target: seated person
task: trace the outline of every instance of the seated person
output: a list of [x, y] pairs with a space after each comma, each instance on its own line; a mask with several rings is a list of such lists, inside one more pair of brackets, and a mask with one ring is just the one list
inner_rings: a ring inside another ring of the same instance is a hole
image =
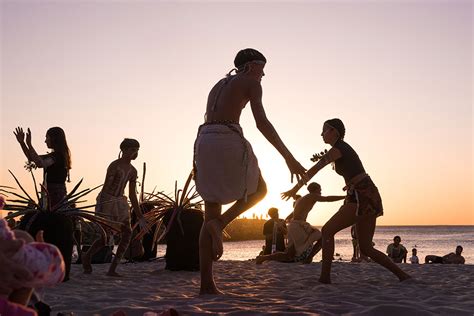
[[285, 251], [285, 245], [284, 236], [287, 231], [285, 222], [279, 218], [278, 208], [271, 208], [267, 211], [270, 218], [264, 225], [263, 229], [263, 233], [265, 236], [265, 247], [264, 254], [269, 254], [278, 251], [280, 252]]
[[400, 243], [401, 241], [401, 237], [399, 236], [395, 236], [393, 240], [395, 241], [387, 247], [387, 256], [391, 258], [393, 262], [398, 263], [402, 263], [402, 261], [406, 263], [407, 251], [405, 247]]
[[425, 263], [427, 264], [431, 263], [450, 264], [464, 264], [465, 260], [463, 256], [461, 256], [462, 250], [463, 252], [463, 247], [459, 245], [456, 248], [456, 249], [455, 253], [450, 253], [442, 257], [437, 256], [433, 255], [429, 255], [425, 257]]
[[413, 264], [419, 264], [419, 258], [417, 256], [417, 250], [418, 249], [414, 248], [412, 250], [412, 257], [410, 257], [410, 263]]
[[[293, 211], [288, 218], [292, 218], [288, 224], [288, 246], [286, 252], [277, 252], [273, 254], [258, 256], [255, 263], [260, 264], [266, 261], [271, 260], [283, 262], [297, 262], [310, 263], [312, 259], [321, 248], [321, 232], [315, 227], [310, 225], [306, 220], [309, 213], [317, 201], [328, 202], [343, 200], [346, 196], [321, 196], [321, 188], [319, 184], [315, 183], [310, 183], [308, 187], [309, 194], [306, 195], [297, 200]], [[316, 241], [319, 241], [314, 245], [312, 244]]]

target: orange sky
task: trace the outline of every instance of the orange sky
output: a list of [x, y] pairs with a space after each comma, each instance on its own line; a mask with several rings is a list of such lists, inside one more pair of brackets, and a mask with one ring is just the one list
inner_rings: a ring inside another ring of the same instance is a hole
[[[2, 1], [1, 6], [1, 101], [0, 184], [14, 185], [7, 169], [14, 171], [24, 183], [30, 183], [29, 176], [23, 169], [25, 159], [11, 131], [17, 126], [31, 127], [33, 134], [33, 142], [38, 152], [45, 152], [44, 135], [49, 126], [60, 126], [65, 129], [73, 156], [72, 182], [76, 183], [82, 176], [86, 187], [91, 187], [102, 183], [108, 163], [117, 157], [119, 144], [124, 137], [134, 137], [141, 141], [140, 155], [135, 163], [141, 175], [142, 162], [148, 164], [147, 187], [172, 192], [175, 179], [183, 184], [191, 168], [192, 148], [197, 129], [203, 118], [207, 93], [214, 83], [230, 70], [235, 53], [241, 48], [254, 47], [262, 51], [268, 60], [263, 80], [264, 104], [268, 116], [289, 148], [300, 162], [309, 168], [311, 155], [326, 148], [320, 137], [322, 123], [328, 118], [339, 117], [346, 123], [346, 139], [358, 152], [366, 169], [381, 191], [386, 214], [377, 222], [383, 225], [474, 225], [473, 179], [472, 44], [472, 1], [351, 2], [276, 3], [179, 3], [91, 2], [47, 3]], [[291, 187], [289, 173], [282, 158], [257, 130], [250, 110], [245, 108], [241, 122], [246, 136], [253, 145], [269, 190], [267, 198], [247, 213], [265, 213], [270, 206], [277, 206], [283, 216], [291, 212], [291, 203], [280, 201], [279, 193]], [[333, 195], [342, 194], [343, 180], [329, 166], [313, 179], [323, 186], [323, 194]], [[308, 220], [321, 226], [338, 208], [340, 203], [317, 204]]]

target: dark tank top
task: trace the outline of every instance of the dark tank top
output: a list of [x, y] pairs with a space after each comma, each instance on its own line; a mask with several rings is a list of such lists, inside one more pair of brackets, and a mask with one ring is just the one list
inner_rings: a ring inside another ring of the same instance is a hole
[[336, 148], [341, 152], [342, 156], [335, 161], [335, 171], [340, 175], [344, 177], [346, 184], [354, 177], [361, 173], [365, 173], [365, 170], [359, 157], [352, 147], [341, 139], [340, 139], [332, 146]]
[[65, 184], [67, 176], [67, 169], [65, 163], [65, 159], [62, 154], [56, 152], [52, 152], [42, 157], [45, 158], [53, 158], [54, 163], [48, 167], [44, 169], [44, 178], [46, 179], [46, 183], [59, 184]]

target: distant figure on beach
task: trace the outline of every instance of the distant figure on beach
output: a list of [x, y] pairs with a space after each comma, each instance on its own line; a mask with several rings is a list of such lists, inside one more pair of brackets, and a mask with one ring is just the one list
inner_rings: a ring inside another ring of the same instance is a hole
[[417, 250], [418, 249], [414, 248], [412, 250], [412, 255], [409, 260], [411, 264], [419, 264], [419, 258], [417, 256]]
[[47, 147], [53, 151], [45, 155], [38, 155], [32, 144], [32, 133], [28, 127], [25, 140], [24, 130], [20, 127], [16, 127], [14, 134], [29, 162], [34, 162], [35, 166], [44, 170], [43, 175], [43, 182], [48, 192], [48, 196], [50, 204], [49, 207], [54, 208], [67, 194], [65, 182], [69, 177], [69, 171], [71, 168], [71, 154], [67, 143], [65, 134], [63, 129], [59, 127], [52, 127], [46, 132], [45, 142]]
[[[313, 182], [308, 185], [309, 194], [302, 197], [297, 200], [294, 210], [291, 215], [293, 219], [288, 222], [288, 246], [286, 252], [277, 252], [272, 254], [256, 257], [256, 263], [260, 264], [266, 261], [271, 260], [285, 262], [297, 262], [310, 263], [314, 257], [321, 248], [321, 232], [315, 227], [309, 224], [306, 220], [309, 213], [317, 201], [330, 202], [343, 200], [346, 196], [321, 196], [321, 186], [317, 183]], [[313, 243], [317, 241], [316, 245]]]
[[[357, 233], [356, 225], [354, 223], [351, 227], [351, 234], [353, 249], [353, 257], [351, 258], [351, 262], [362, 262], [364, 261], [368, 262], [372, 261], [365, 255], [360, 251], [358, 240]], [[371, 244], [375, 245], [374, 243]]]
[[[377, 188], [365, 170], [359, 157], [352, 147], [344, 141], [345, 129], [343, 122], [338, 118], [328, 120], [324, 123], [321, 135], [325, 143], [330, 144], [332, 148], [325, 154], [318, 161], [306, 174], [309, 180], [328, 164], [333, 163], [336, 172], [345, 178], [347, 194], [344, 203], [339, 210], [322, 228], [322, 242], [323, 260], [319, 282], [324, 283], [331, 283], [330, 273], [334, 252], [334, 234], [356, 223], [357, 234], [360, 251], [395, 274], [401, 282], [411, 277], [404, 272], [385, 255], [373, 247], [372, 241], [376, 225], [376, 218], [383, 214], [382, 200]], [[300, 180], [292, 189], [282, 194], [282, 198], [287, 199], [295, 195], [304, 183]]]
[[399, 236], [395, 236], [393, 240], [394, 242], [388, 245], [386, 252], [389, 258], [390, 257], [394, 263], [401, 263], [403, 262], [406, 263], [407, 254], [407, 250], [401, 243], [401, 237]]
[[[118, 277], [122, 276], [115, 271], [126, 250], [130, 242], [132, 232], [131, 227], [129, 205], [124, 192], [127, 182], [129, 187], [129, 192], [128, 196], [131, 202], [133, 210], [137, 217], [141, 229], [146, 229], [146, 222], [140, 209], [136, 193], [136, 187], [137, 171], [130, 161], [137, 159], [140, 146], [138, 140], [125, 138], [120, 145], [121, 156], [109, 165], [102, 190], [97, 197], [96, 214], [117, 222], [122, 223], [121, 228], [121, 238], [114, 258], [107, 273], [108, 276], [114, 276]], [[106, 238], [112, 238], [109, 233], [108, 236], [101, 235], [101, 237], [94, 242], [87, 252], [82, 254], [82, 263], [85, 275], [92, 273], [92, 268], [91, 261], [93, 255], [106, 245]]]
[[[209, 93], [204, 122], [199, 128], [194, 147], [194, 165], [196, 189], [205, 202], [205, 223], [201, 231], [200, 240], [200, 246], [201, 294], [217, 294], [221, 293], [217, 288], [214, 281], [212, 269], [213, 262], [221, 257], [223, 252], [222, 231], [231, 221], [263, 199], [267, 192], [266, 184], [261, 175], [257, 159], [250, 144], [244, 137], [242, 129], [239, 124], [241, 112], [249, 101], [257, 127], [269, 142], [275, 147], [285, 160], [292, 176], [296, 175], [296, 179], [300, 180], [306, 171], [289, 151], [266, 116], [262, 101], [262, 91], [261, 80], [264, 75], [265, 56], [254, 49], [248, 48], [237, 52], [234, 62], [236, 73], [232, 76], [232, 71], [224, 78], [218, 81]], [[221, 214], [222, 205], [236, 201], [227, 211]]]
[[437, 264], [435, 263], [442, 264], [463, 264], [465, 263], [465, 259], [461, 254], [463, 250], [462, 246], [458, 245], [456, 248], [455, 253], [450, 253], [442, 257], [434, 255], [429, 255], [425, 257], [425, 264]]
[[273, 207], [268, 210], [269, 220], [265, 222], [263, 229], [263, 233], [265, 237], [265, 249], [264, 254], [270, 254], [276, 252], [276, 251], [281, 252], [285, 251], [285, 236], [287, 233], [287, 228], [284, 220], [280, 219], [279, 218], [278, 208]]

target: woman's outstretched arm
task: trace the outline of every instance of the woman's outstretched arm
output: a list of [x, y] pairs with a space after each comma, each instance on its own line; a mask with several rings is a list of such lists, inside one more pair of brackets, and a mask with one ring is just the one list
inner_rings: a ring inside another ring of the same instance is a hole
[[[341, 153], [338, 149], [333, 147], [325, 154], [322, 157], [317, 163], [306, 172], [306, 177], [307, 181], [308, 181], [328, 164], [342, 157]], [[293, 188], [288, 191], [282, 193], [281, 195], [282, 199], [287, 200], [294, 197], [299, 190], [305, 183], [299, 180], [298, 182]]]

